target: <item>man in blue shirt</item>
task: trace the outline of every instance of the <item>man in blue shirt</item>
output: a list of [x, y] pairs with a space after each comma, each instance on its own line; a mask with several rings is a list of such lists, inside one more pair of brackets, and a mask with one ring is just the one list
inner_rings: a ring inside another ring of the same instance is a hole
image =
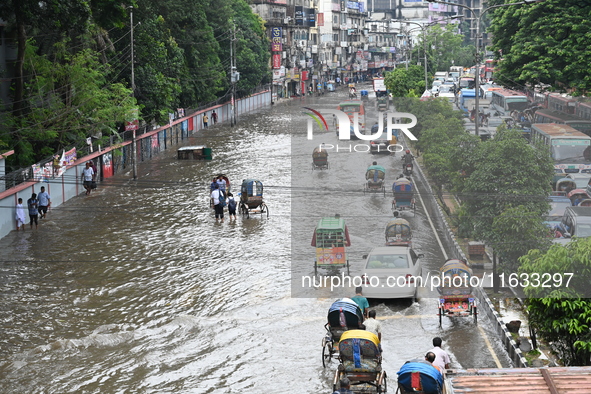
[[367, 300], [362, 294], [362, 287], [360, 286], [355, 289], [356, 294], [355, 296], [351, 298], [360, 308], [365, 319], [369, 316], [368, 315], [369, 304]]

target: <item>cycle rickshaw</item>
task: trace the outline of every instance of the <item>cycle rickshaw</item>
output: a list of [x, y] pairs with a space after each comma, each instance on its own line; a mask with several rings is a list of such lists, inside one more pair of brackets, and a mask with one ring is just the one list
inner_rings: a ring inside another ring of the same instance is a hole
[[329, 269], [346, 267], [347, 275], [350, 275], [350, 268], [346, 253], [346, 247], [351, 246], [348, 229], [343, 218], [340, 218], [338, 214], [333, 217], [325, 217], [321, 219], [315, 229], [311, 245], [316, 247], [316, 257], [314, 265], [314, 271], [317, 276], [319, 268]]
[[412, 233], [409, 222], [407, 220], [400, 218], [396, 218], [387, 223], [386, 230], [385, 229], [386, 246], [410, 246], [411, 244]]
[[392, 187], [393, 195], [392, 207], [393, 211], [400, 211], [408, 209], [412, 209], [414, 214], [416, 211], [416, 205], [414, 197], [414, 187], [412, 183], [409, 179], [403, 177], [398, 179], [394, 182]]
[[328, 152], [327, 150], [322, 148], [323, 147], [315, 147], [312, 153], [312, 157], [313, 161], [312, 164], [312, 168], [313, 170], [318, 169], [327, 169], [329, 168], [328, 157]]
[[387, 377], [386, 372], [382, 370], [382, 359], [381, 352], [379, 348], [379, 338], [373, 333], [368, 331], [355, 329], [347, 331], [342, 334], [339, 344], [339, 356], [340, 364], [335, 374], [333, 382], [333, 390], [336, 392], [339, 380], [345, 377], [349, 379], [354, 392], [367, 392], [375, 390], [378, 393], [383, 393], [387, 391]]
[[323, 367], [326, 367], [333, 357], [337, 358], [339, 355], [339, 350], [338, 345], [343, 333], [352, 329], [359, 329], [364, 320], [362, 312], [360, 308], [352, 299], [347, 298], [343, 298], [334, 302], [329, 309], [327, 318], [327, 322], [324, 326], [327, 332], [322, 342], [322, 357]]
[[366, 183], [364, 186], [364, 195], [366, 192], [383, 193], [385, 197], [385, 188], [384, 184], [385, 174], [385, 168], [382, 166], [374, 164], [369, 167], [366, 171]]
[[267, 206], [263, 200], [263, 185], [260, 181], [252, 179], [247, 179], [242, 181], [239, 211], [240, 213], [248, 218], [251, 213], [257, 213], [263, 215], [269, 216], [269, 211]]
[[398, 388], [396, 393], [405, 394], [442, 394], [445, 392], [445, 388], [442, 374], [434, 367], [426, 362], [419, 361], [421, 362], [406, 362], [397, 373], [398, 375]]
[[461, 317], [472, 316], [475, 324], [477, 321], [477, 309], [476, 300], [472, 293], [472, 288], [470, 283], [470, 279], [472, 275], [472, 270], [464, 261], [457, 259], [448, 259], [440, 269], [442, 281], [442, 285], [437, 288], [440, 295], [438, 308], [439, 324], [441, 326], [443, 316], [457, 316]]

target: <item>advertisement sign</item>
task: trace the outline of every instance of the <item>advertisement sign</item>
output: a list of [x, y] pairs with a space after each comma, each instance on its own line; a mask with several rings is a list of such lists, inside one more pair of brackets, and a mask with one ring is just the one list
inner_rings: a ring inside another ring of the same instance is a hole
[[271, 31], [271, 50], [275, 52], [283, 51], [282, 50], [282, 27], [273, 27]]
[[[112, 153], [110, 152], [103, 154], [102, 173], [104, 178], [113, 177]], [[157, 135], [153, 135], [152, 138], [156, 138], [157, 140]]]
[[324, 13], [318, 13], [317, 18], [317, 25], [320, 26], [324, 26]]
[[274, 54], [272, 55], [273, 59], [273, 68], [275, 69], [279, 69], [281, 66], [281, 55], [279, 54]]
[[130, 131], [137, 130], [139, 127], [138, 114], [138, 110], [137, 108], [133, 110], [132, 110], [130, 114], [128, 119], [132, 119], [131, 121], [127, 121], [125, 125], [125, 131]]
[[304, 10], [302, 6], [295, 6], [295, 24], [298, 25], [303, 25], [304, 23]]
[[345, 251], [345, 247], [336, 247], [332, 248], [316, 248], [316, 259], [318, 264], [324, 264], [328, 265], [333, 264], [346, 264]]

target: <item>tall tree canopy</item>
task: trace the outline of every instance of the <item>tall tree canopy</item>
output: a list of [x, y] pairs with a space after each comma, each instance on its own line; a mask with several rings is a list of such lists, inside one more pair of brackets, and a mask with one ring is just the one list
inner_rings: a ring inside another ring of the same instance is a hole
[[[78, 144], [89, 136], [106, 136], [117, 131], [135, 107], [140, 109], [140, 118], [148, 122], [164, 122], [176, 108], [195, 108], [227, 94], [230, 84], [230, 45], [234, 39], [236, 64], [241, 77], [237, 87], [239, 96], [248, 94], [257, 86], [270, 82], [270, 47], [262, 21], [243, 0], [135, 0], [126, 4], [113, 0], [51, 0], [40, 2], [29, 0], [11, 0], [0, 4], [0, 18], [6, 22], [6, 36], [17, 44], [17, 59], [12, 70], [11, 108], [5, 108], [9, 113], [0, 119], [0, 146], [15, 148], [17, 154], [9, 157], [9, 167], [28, 165], [47, 157], [62, 148]], [[132, 95], [131, 71], [130, 6], [133, 6], [135, 89]]]
[[[591, 90], [591, 76], [588, 71], [591, 60], [591, 52], [588, 44], [591, 40], [591, 29], [589, 29], [589, 17], [591, 13], [591, 3], [578, 0], [546, 0], [540, 3], [498, 8], [490, 12], [494, 15], [489, 31], [493, 34], [493, 46], [500, 59], [495, 79], [505, 85], [515, 87], [521, 87], [526, 84], [545, 83], [575, 89], [582, 94]], [[503, 3], [503, 0], [495, 0], [488, 4]]]

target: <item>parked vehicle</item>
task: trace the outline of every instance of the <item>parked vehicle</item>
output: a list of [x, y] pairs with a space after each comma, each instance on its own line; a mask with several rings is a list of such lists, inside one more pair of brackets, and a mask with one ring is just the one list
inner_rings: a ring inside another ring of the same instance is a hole
[[575, 237], [582, 238], [591, 237], [591, 207], [583, 206], [566, 207], [561, 223], [558, 228], [565, 238]]

